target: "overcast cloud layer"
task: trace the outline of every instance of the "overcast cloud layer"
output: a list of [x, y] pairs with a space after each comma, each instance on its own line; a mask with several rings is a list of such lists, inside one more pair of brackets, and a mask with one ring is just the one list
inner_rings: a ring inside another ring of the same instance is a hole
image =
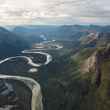
[[109, 26], [110, 22], [110, 0], [0, 0], [0, 25], [9, 25], [28, 24], [41, 24], [45, 25], [60, 24], [101, 24], [99, 25], [108, 24]]

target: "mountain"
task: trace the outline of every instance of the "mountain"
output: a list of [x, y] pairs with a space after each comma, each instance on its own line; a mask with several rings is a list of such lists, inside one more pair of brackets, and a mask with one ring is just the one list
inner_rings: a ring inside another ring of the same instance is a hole
[[0, 51], [0, 57], [4, 56], [2, 57], [13, 55], [19, 53], [20, 53], [21, 49], [22, 51], [23, 49], [28, 47], [29, 45], [28, 44], [24, 39], [24, 38], [17, 35], [9, 31], [2, 27], [0, 27], [0, 49], [1, 53]]
[[63, 40], [71, 40], [69, 39], [73, 40], [77, 40], [79, 37], [84, 36], [88, 34], [88, 33], [86, 30], [85, 32], [81, 30], [82, 28], [83, 27], [79, 28], [76, 26], [70, 26], [72, 25], [68, 26], [50, 26], [46, 25], [48, 26], [18, 26], [13, 29], [13, 32], [17, 34], [21, 34], [21, 35], [29, 37], [30, 36], [32, 37], [30, 38], [36, 39], [34, 38], [38, 39], [40, 35], [43, 35], [41, 34], [46, 35], [44, 36], [48, 39]]
[[27, 40], [28, 39], [29, 42], [40, 42], [44, 40], [41, 36], [43, 35], [43, 37], [44, 35], [47, 40], [49, 38], [50, 39], [54, 38], [53, 37], [56, 33], [56, 29], [57, 29], [55, 25], [55, 27], [53, 26], [18, 26], [16, 27], [11, 31], [17, 34], [18, 35], [24, 36]]
[[[110, 88], [110, 69], [110, 33], [108, 32], [102, 32], [98, 34], [97, 38], [95, 37], [93, 36], [94, 39], [92, 41], [93, 42], [95, 42], [93, 47], [88, 46], [91, 40], [91, 38], [89, 35], [87, 38], [85, 44], [86, 46], [85, 46], [78, 52], [76, 57], [75, 58], [76, 62], [77, 60], [80, 66], [80, 79], [82, 82], [82, 84], [80, 84], [82, 89], [81, 91], [82, 91], [80, 95], [81, 98], [80, 103], [80, 110], [109, 110], [110, 100], [110, 94], [109, 96]], [[84, 41], [83, 44], [84, 46]]]
[[35, 39], [39, 40], [38, 39], [40, 40], [40, 35], [44, 35], [47, 39], [64, 40], [70, 40], [70, 39], [74, 41], [78, 40], [78, 39], [87, 35], [91, 33], [102, 32], [110, 32], [110, 26], [105, 26], [89, 25], [69, 25], [53, 26], [55, 25], [49, 26], [51, 25], [41, 26], [37, 25], [35, 26], [18, 26], [11, 28], [13, 32], [19, 35], [19, 34], [23, 36], [25, 36], [28, 38], [30, 37], [31, 39], [29, 40], [34, 39], [35, 41]]
[[[60, 58], [54, 60], [54, 64], [51, 63], [48, 67], [47, 72], [48, 73], [50, 72], [52, 78], [49, 77], [48, 85], [45, 87], [43, 87], [43, 92], [45, 99], [44, 98], [44, 103], [46, 107], [46, 110], [97, 110], [109, 110], [110, 106], [110, 42], [109, 37], [110, 39], [110, 33], [108, 32], [102, 32], [94, 33], [93, 35], [93, 31], [91, 35], [91, 33], [85, 37], [84, 41], [79, 43], [78, 46], [71, 46], [72, 50], [70, 49], [71, 52], [67, 53], [67, 50], [64, 55], [60, 56], [61, 55], [56, 55]], [[79, 48], [76, 50], [74, 49]], [[53, 78], [52, 76], [53, 73]]]

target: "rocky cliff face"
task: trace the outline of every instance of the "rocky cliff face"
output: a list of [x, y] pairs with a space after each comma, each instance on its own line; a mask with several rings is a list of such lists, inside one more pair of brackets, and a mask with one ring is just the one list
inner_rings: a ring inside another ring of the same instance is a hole
[[81, 72], [84, 73], [95, 73], [94, 76], [95, 74], [94, 78], [95, 77], [96, 86], [99, 86], [101, 82], [101, 66], [104, 60], [110, 57], [110, 48], [108, 47], [106, 48], [105, 48], [101, 50], [99, 50], [95, 52], [89, 57], [85, 60], [81, 66]]
[[96, 67], [96, 53], [96, 52], [92, 54], [94, 55], [92, 55], [84, 61], [82, 65], [81, 66], [81, 72], [83, 73], [87, 73], [91, 71], [95, 71]]
[[[107, 46], [103, 48], [97, 49], [95, 53], [88, 57], [83, 63], [81, 67], [83, 73], [86, 73], [82, 75], [85, 76], [85, 74], [89, 76], [84, 79], [84, 81], [86, 80], [88, 81], [89, 79], [89, 83], [87, 83], [82, 86], [84, 86], [83, 91], [84, 90], [88, 89], [87, 90], [86, 94], [82, 94], [82, 101], [81, 110], [109, 110], [110, 105], [109, 101], [110, 103], [110, 97], [109, 93], [110, 89], [110, 48], [108, 44]], [[87, 87], [84, 85], [88, 84], [88, 87]]]

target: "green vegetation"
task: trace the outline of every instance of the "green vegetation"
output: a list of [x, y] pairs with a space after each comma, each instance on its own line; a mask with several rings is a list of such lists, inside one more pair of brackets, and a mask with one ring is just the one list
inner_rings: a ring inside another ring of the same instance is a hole
[[[109, 88], [110, 82], [110, 59], [107, 59], [104, 61], [103, 62], [101, 65], [101, 69], [102, 75], [101, 80], [101, 84], [98, 91], [100, 96], [100, 100], [102, 103], [101, 102], [101, 107], [105, 107], [104, 110], [109, 110], [110, 106], [110, 97], [109, 93], [110, 87]], [[100, 110], [102, 110], [101, 108]]]
[[[80, 86], [81, 81], [79, 80], [80, 75], [79, 66], [77, 62], [73, 59], [72, 58], [73, 53], [74, 51], [71, 46], [71, 48], [68, 49], [68, 53], [67, 50], [66, 52], [67, 48], [65, 50], [65, 48], [60, 51], [56, 52], [53, 55], [53, 62], [48, 65], [46, 69], [45, 67], [45, 74], [48, 74], [48, 80], [46, 86], [44, 83], [43, 88], [43, 94], [45, 98], [44, 101], [45, 109], [48, 110], [74, 110], [79, 108], [80, 98]], [[64, 46], [68, 47], [65, 45], [64, 45]], [[53, 51], [52, 53], [54, 53]], [[43, 71], [42, 72], [43, 74]]]
[[[68, 34], [64, 33], [67, 32], [67, 27], [63, 26], [64, 27], [60, 27], [60, 29], [57, 34], [51, 30], [51, 34], [50, 32], [43, 33], [48, 37], [48, 39], [53, 36], [53, 38], [59, 39], [59, 41], [54, 41], [64, 46], [65, 47], [60, 50], [46, 50], [44, 51], [52, 55], [53, 59], [48, 65], [42, 66], [38, 68], [38, 72], [32, 73], [28, 73], [29, 69], [33, 67], [28, 65], [23, 61], [19, 59], [15, 61], [13, 60], [1, 65], [0, 70], [2, 73], [10, 75], [17, 75], [30, 77], [34, 79], [39, 82], [42, 88], [43, 96], [44, 110], [109, 110], [110, 108], [110, 46], [107, 46], [107, 45], [109, 34], [105, 35], [103, 38], [104, 34], [100, 34], [100, 38], [91, 41], [86, 43], [86, 39], [82, 45], [79, 40], [82, 36], [90, 34], [90, 32], [79, 32], [79, 25], [78, 28], [78, 32], [74, 35], [72, 37], [71, 32], [72, 34], [74, 29], [68, 28]], [[30, 91], [25, 92], [25, 89], [27, 89], [24, 85], [17, 82], [13, 84], [14, 88], [17, 92], [18, 97], [21, 97], [21, 101], [27, 100], [30, 104], [29, 100], [31, 96]], [[87, 68], [89, 68], [88, 66], [92, 63], [91, 59], [88, 65], [87, 59], [88, 59], [93, 55], [95, 55], [96, 61], [93, 66], [96, 68], [94, 70], [92, 67], [91, 71], [84, 73], [81, 70], [83, 66], [82, 65], [86, 63], [87, 63]], [[45, 56], [38, 55], [34, 54], [29, 54], [30, 57], [34, 57], [34, 62], [39, 62], [41, 63], [45, 61]], [[21, 33], [21, 35], [26, 36], [25, 34], [27, 34], [28, 30], [25, 32]], [[37, 37], [42, 34], [37, 32], [35, 37]], [[16, 35], [21, 30], [17, 29], [16, 29]], [[20, 86], [21, 87], [17, 87], [15, 86], [19, 83]], [[23, 94], [20, 94], [22, 89], [24, 92]], [[34, 39], [30, 42], [34, 43]], [[96, 37], [94, 32], [94, 38]], [[62, 35], [62, 38], [58, 37]], [[29, 98], [25, 96], [27, 96], [28, 94]], [[72, 38], [72, 41], [70, 41], [71, 39]], [[21, 51], [21, 46], [20, 49]]]
[[94, 48], [81, 48], [76, 54], [71, 57], [76, 61], [76, 62], [80, 64], [81, 63], [88, 58], [94, 53], [96, 49]]
[[98, 87], [96, 86], [97, 76], [97, 72], [95, 71], [91, 73], [90, 71], [90, 73], [82, 74], [82, 77], [81, 77], [84, 81], [88, 81], [88, 87], [84, 86], [89, 89], [87, 93], [82, 95], [81, 101], [80, 110], [109, 110], [110, 106], [110, 92], [109, 94], [110, 90], [110, 61], [109, 52], [109, 48], [105, 47], [97, 47], [96, 52], [97, 50], [98, 56], [99, 61], [100, 59], [100, 63], [98, 65], [100, 68], [100, 80], [101, 80], [99, 85]]

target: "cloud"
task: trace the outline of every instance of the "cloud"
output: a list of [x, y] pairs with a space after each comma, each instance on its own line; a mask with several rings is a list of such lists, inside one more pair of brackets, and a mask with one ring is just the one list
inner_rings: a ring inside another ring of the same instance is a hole
[[80, 24], [110, 24], [110, 20], [109, 22], [110, 16], [110, 1], [108, 0], [4, 0], [0, 0], [0, 24], [8, 25], [9, 24], [17, 24], [15, 25], [22, 24], [77, 24], [75, 23]]

